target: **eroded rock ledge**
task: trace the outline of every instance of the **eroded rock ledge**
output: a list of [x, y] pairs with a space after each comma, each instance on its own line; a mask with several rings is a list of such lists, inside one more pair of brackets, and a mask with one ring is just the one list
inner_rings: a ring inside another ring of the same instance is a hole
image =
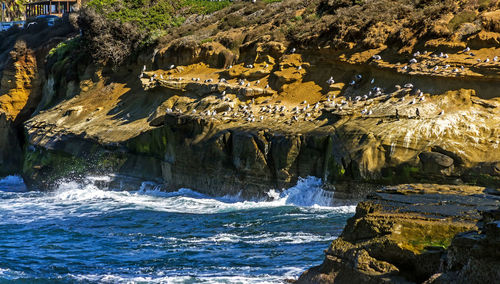
[[489, 190], [482, 187], [415, 184], [386, 187], [368, 196], [367, 200], [358, 205], [355, 216], [351, 218], [340, 237], [334, 241], [325, 252], [325, 260], [320, 266], [309, 269], [300, 278], [297, 283], [462, 283], [493, 283], [498, 279], [500, 266], [499, 257], [500, 242], [499, 215], [500, 197], [497, 190]]

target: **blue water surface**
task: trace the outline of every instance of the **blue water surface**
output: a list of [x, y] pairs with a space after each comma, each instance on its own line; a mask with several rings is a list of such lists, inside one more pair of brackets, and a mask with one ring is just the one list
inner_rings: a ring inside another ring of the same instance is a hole
[[282, 282], [286, 279], [295, 279], [307, 268], [320, 264], [323, 258], [323, 251], [334, 238], [339, 235], [346, 221], [355, 212], [352, 205], [332, 206], [321, 192], [317, 179], [311, 178], [300, 181], [298, 185], [281, 194], [276, 194], [271, 201], [241, 201], [236, 198], [211, 198], [187, 189], [182, 189], [171, 194], [152, 190], [140, 190], [133, 192], [102, 190], [89, 183], [63, 182], [52, 192], [27, 191], [18, 177], [9, 177], [0, 181], [0, 282], [6, 281], [48, 283], [101, 283], [105, 282], [148, 283], [152, 282], [171, 283], [265, 283]]

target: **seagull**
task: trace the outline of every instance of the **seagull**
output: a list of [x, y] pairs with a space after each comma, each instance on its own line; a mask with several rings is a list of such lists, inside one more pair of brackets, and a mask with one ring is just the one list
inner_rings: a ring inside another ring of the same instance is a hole
[[296, 52], [296, 48], [292, 48], [290, 51], [292, 54]]
[[373, 58], [375, 60], [381, 60], [381, 56], [379, 55], [373, 55], [372, 59]]
[[362, 79], [362, 75], [359, 74], [354, 77], [358, 80]]
[[467, 47], [463, 50], [463, 53], [466, 53], [470, 51], [470, 49], [471, 48]]
[[300, 66], [299, 65], [297, 69], [300, 70], [303, 68]]
[[436, 65], [433, 70], [436, 71], [439, 69], [438, 65], [437, 67]]
[[169, 66], [169, 69], [174, 69], [175, 68], [175, 64], [174, 66], [173, 64]]
[[408, 68], [409, 67], [405, 65], [406, 66], [401, 67], [403, 68], [401, 69], [406, 71]]
[[491, 59], [487, 58], [486, 59], [484, 62], [487, 63], [491, 61], [489, 60]]
[[375, 80], [376, 79], [372, 78], [371, 83], [372, 84], [374, 84]]
[[410, 64], [414, 64], [418, 62], [415, 58], [412, 58], [409, 62]]
[[444, 110], [441, 110], [438, 115], [440, 116], [444, 114]]
[[265, 89], [269, 88], [269, 87], [268, 83], [265, 87]]
[[146, 70], [146, 65], [144, 65], [143, 68], [143, 72], [147, 71]]
[[327, 84], [331, 85], [335, 83], [334, 79], [332, 78], [334, 77], [330, 77], [328, 81], [327, 79]]
[[414, 84], [408, 83], [404, 85], [404, 88], [408, 88], [413, 89], [414, 86], [412, 85]]
[[494, 62], [498, 62], [499, 59], [498, 56], [495, 56], [493, 59]]
[[412, 55], [415, 57], [416, 57], [420, 56], [420, 52], [418, 51]]

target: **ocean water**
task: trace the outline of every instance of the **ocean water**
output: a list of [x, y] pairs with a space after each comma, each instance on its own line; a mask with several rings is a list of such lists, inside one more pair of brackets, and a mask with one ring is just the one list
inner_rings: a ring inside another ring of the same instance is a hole
[[243, 201], [236, 197], [212, 198], [188, 189], [167, 193], [149, 189], [151, 184], [145, 183], [134, 192], [98, 189], [93, 181], [107, 177], [90, 177], [84, 182], [61, 181], [52, 192], [27, 191], [20, 177], [11, 176], [0, 180], [0, 282], [14, 281], [24, 283], [264, 283], [282, 283], [287, 279], [295, 279], [306, 269], [322, 262], [324, 249], [339, 235], [347, 219], [354, 214], [355, 205], [334, 205], [328, 197], [320, 188], [321, 180], [311, 177], [299, 181], [297, 185], [281, 193], [271, 191], [268, 201]]

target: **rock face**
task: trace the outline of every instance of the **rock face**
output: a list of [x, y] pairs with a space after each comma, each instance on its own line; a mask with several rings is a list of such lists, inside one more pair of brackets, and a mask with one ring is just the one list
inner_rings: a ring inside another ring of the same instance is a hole
[[36, 57], [34, 52], [26, 48], [25, 44], [20, 43], [15, 46], [8, 61], [5, 65], [3, 71], [0, 75], [0, 172], [0, 176], [17, 172], [20, 170], [22, 163], [22, 137], [19, 127], [31, 114], [36, 107], [41, 95], [40, 80], [40, 73], [38, 69]]
[[[460, 283], [484, 283], [490, 281], [495, 281], [499, 265], [494, 247], [498, 247], [496, 224], [490, 211], [499, 209], [500, 197], [486, 193], [483, 187], [426, 185], [416, 184], [387, 187], [369, 196], [366, 201], [359, 204], [355, 216], [351, 218], [340, 237], [332, 242], [326, 254], [323, 264], [307, 271], [299, 278], [298, 283], [420, 283], [456, 283], [457, 279]], [[485, 249], [491, 244], [492, 250]], [[466, 275], [471, 278], [460, 278]]]
[[[498, 103], [477, 98], [471, 90], [452, 91], [437, 95], [428, 95], [427, 100], [417, 103], [422, 115], [417, 118], [412, 112], [415, 106], [401, 101], [400, 97], [407, 97], [406, 101], [414, 99], [418, 96], [398, 91], [359, 102], [347, 103], [340, 97], [330, 102], [312, 97], [307, 103], [290, 101], [286, 94], [272, 91], [253, 97], [241, 91], [255, 86], [241, 86], [237, 78], [220, 83], [196, 81], [188, 77], [203, 73], [204, 79], [219, 72], [202, 64], [196, 64], [168, 71], [147, 72], [146, 78], [136, 79], [129, 76], [128, 83], [104, 83], [110, 80], [104, 78], [80, 83], [81, 92], [76, 96], [38, 114], [26, 123], [29, 143], [40, 151], [50, 151], [50, 157], [70, 155], [80, 160], [78, 168], [80, 173], [110, 171], [156, 181], [170, 188], [187, 187], [211, 194], [235, 194], [241, 192], [244, 197], [261, 196], [271, 188], [282, 188], [296, 182], [299, 177], [314, 175], [339, 188], [351, 181], [367, 183], [393, 183], [419, 181], [440, 182], [469, 182], [499, 184], [499, 177], [495, 167], [500, 159], [500, 152], [491, 150], [500, 139], [499, 129], [500, 119]], [[47, 159], [42, 155], [28, 154], [24, 169], [26, 180], [39, 180], [43, 176], [62, 176], [56, 170], [60, 159]], [[103, 167], [91, 159], [100, 160], [103, 156], [116, 156], [111, 163], [107, 161]], [[369, 107], [375, 113], [367, 116], [361, 113]], [[435, 110], [444, 108], [447, 113], [440, 115]], [[394, 114], [397, 108], [400, 114], [398, 119]], [[267, 84], [263, 77], [258, 84]], [[148, 82], [159, 83], [151, 87]]]

